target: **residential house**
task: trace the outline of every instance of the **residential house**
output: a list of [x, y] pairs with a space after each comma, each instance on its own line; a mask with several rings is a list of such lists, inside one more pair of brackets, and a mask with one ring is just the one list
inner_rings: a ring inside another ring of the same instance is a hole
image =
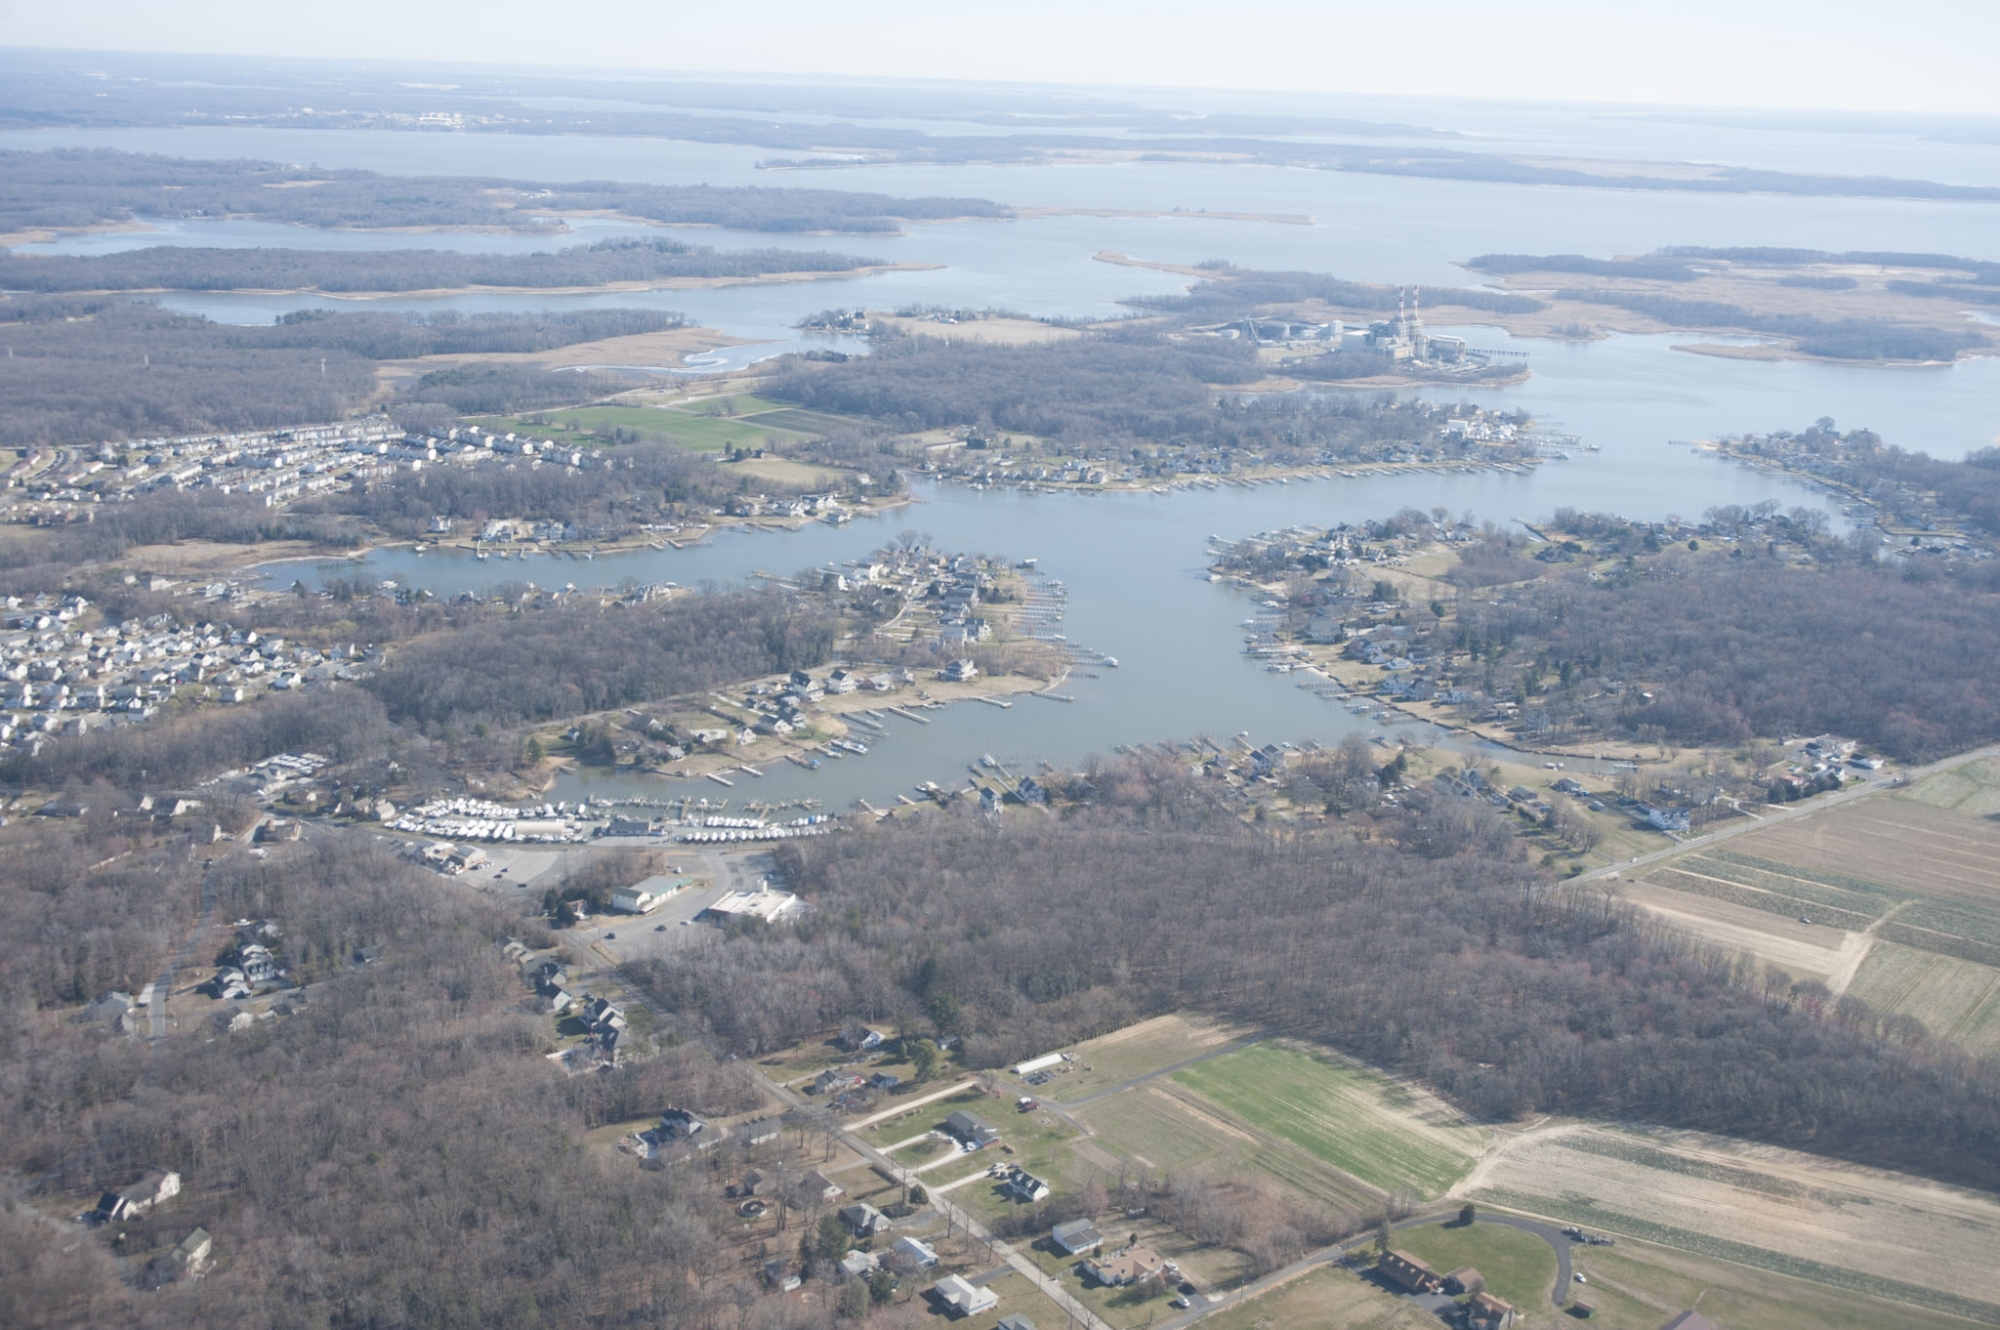
[[860, 1074], [844, 1069], [831, 1068], [821, 1072], [815, 1078], [812, 1085], [813, 1092], [822, 1095], [831, 1095], [860, 1087], [864, 1082]]
[[1119, 1287], [1138, 1283], [1149, 1278], [1162, 1277], [1168, 1267], [1165, 1258], [1151, 1248], [1135, 1244], [1112, 1256], [1093, 1259], [1085, 1263], [1086, 1273], [1099, 1283], [1108, 1287]]
[[203, 1228], [197, 1227], [172, 1250], [171, 1257], [177, 1276], [185, 1278], [196, 1278], [205, 1271], [211, 1261], [213, 1242], [211, 1235]]
[[879, 1258], [872, 1253], [851, 1249], [842, 1258], [840, 1262], [841, 1267], [851, 1278], [864, 1279], [875, 1272], [880, 1266]]
[[979, 1149], [997, 1142], [1001, 1138], [998, 1129], [963, 1111], [954, 1111], [945, 1120], [946, 1130], [969, 1149]]
[[1467, 1330], [1508, 1330], [1514, 1323], [1517, 1314], [1512, 1304], [1488, 1292], [1480, 1292], [1471, 1299], [1467, 1306]]
[[1004, 1316], [996, 1323], [995, 1330], [1038, 1330], [1035, 1325], [1029, 1318], [1016, 1313]]
[[1426, 1263], [1403, 1250], [1393, 1250], [1386, 1253], [1378, 1260], [1376, 1268], [1385, 1278], [1407, 1291], [1415, 1293], [1436, 1293], [1443, 1289], [1443, 1279]]
[[708, 1124], [686, 1109], [671, 1108], [663, 1114], [658, 1131], [668, 1139], [678, 1140], [693, 1139], [706, 1131]]
[[857, 1236], [868, 1237], [886, 1228], [889, 1222], [879, 1209], [867, 1203], [857, 1203], [844, 1207], [838, 1211], [838, 1216]]
[[1090, 1219], [1085, 1218], [1056, 1225], [1051, 1230], [1051, 1241], [1068, 1255], [1077, 1256], [1096, 1250], [1102, 1245], [1103, 1238]]
[[137, 1182], [118, 1192], [106, 1192], [100, 1199], [96, 1213], [101, 1221], [118, 1222], [144, 1214], [160, 1202], [177, 1195], [181, 1188], [180, 1174], [156, 1166], [148, 1169]]
[[238, 964], [246, 980], [254, 986], [272, 982], [277, 976], [276, 963], [269, 949], [262, 944], [250, 943], [240, 947], [238, 953]]
[[978, 678], [979, 670], [974, 661], [968, 658], [962, 658], [951, 661], [941, 673], [941, 677], [947, 682], [965, 682]]
[[918, 1268], [927, 1269], [936, 1265], [939, 1259], [935, 1251], [926, 1244], [912, 1237], [905, 1235], [897, 1239], [892, 1249], [895, 1255], [903, 1258]]
[[829, 1202], [837, 1199], [845, 1194], [845, 1190], [817, 1171], [808, 1171], [801, 1178], [798, 1189], [803, 1196]]
[[1690, 830], [1690, 813], [1685, 809], [1662, 807], [1641, 803], [1632, 810], [1638, 818], [1655, 829], [1665, 832], [1686, 832]]
[[869, 1077], [867, 1084], [869, 1088], [886, 1093], [893, 1093], [901, 1087], [902, 1079], [893, 1073], [883, 1072], [877, 1072]]
[[1047, 1198], [1051, 1190], [1048, 1182], [1016, 1167], [1002, 1189], [1020, 1202], [1031, 1203]]
[[962, 1317], [978, 1314], [997, 1305], [998, 1296], [989, 1289], [971, 1284], [959, 1275], [949, 1274], [938, 1281], [932, 1291], [950, 1315]]
[[885, 1037], [879, 1032], [864, 1025], [844, 1030], [838, 1037], [837, 1041], [840, 1047], [850, 1052], [860, 1052], [872, 1050], [882, 1045]]

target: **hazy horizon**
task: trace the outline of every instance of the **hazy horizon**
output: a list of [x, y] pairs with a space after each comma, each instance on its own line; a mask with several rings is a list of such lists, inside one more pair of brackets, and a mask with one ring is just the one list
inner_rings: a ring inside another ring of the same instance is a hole
[[301, 12], [236, 1], [160, 6], [113, 0], [71, 11], [0, 0], [7, 47], [30, 51], [444, 63], [451, 66], [697, 78], [986, 83], [1116, 90], [1598, 104], [1639, 108], [1971, 116], [2000, 115], [2000, 90], [1984, 68], [1988, 51], [2000, 48], [2000, 10], [1960, 3], [1929, 6], [1923, 22], [1888, 25], [1857, 4], [1691, 2], [1660, 16], [1641, 8], [1610, 9], [1564, 0], [1534, 0], [1502, 10], [1458, 0], [1431, 5], [1419, 30], [1399, 10], [1280, 1], [1233, 11], [1227, 24], [1179, 0], [1144, 6], [1122, 0], [1085, 10], [1034, 0], [990, 11], [940, 10], [900, 0], [869, 0], [837, 10], [793, 0], [769, 0], [749, 33], [740, 14], [693, 6], [645, 6], [622, 0], [594, 7], [588, 22], [552, 26], [546, 9], [517, 0], [410, 7], [363, 0], [334, 11]]

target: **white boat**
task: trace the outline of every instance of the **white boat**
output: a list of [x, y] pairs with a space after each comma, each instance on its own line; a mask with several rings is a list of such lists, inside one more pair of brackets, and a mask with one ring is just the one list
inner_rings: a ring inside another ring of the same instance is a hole
[[1114, 656], [1105, 656], [1102, 663], [1107, 667], [1116, 668], [1120, 665], [1119, 660]]

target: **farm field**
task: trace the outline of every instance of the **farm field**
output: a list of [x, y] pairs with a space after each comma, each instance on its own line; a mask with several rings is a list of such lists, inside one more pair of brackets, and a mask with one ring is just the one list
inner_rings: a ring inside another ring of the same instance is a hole
[[1667, 885], [1659, 874], [1622, 888], [1621, 896], [1669, 922], [1687, 929], [1716, 944], [1748, 953], [1797, 977], [1825, 979], [1838, 971], [1848, 954], [1862, 945], [1854, 933], [1820, 924], [1807, 924], [1766, 911]]
[[1076, 1104], [1092, 1095], [1216, 1049], [1252, 1033], [1247, 1029], [1177, 1013], [1135, 1024], [1075, 1046], [1065, 1072], [1041, 1090], [1030, 1091], [1066, 1104]]
[[1220, 1311], [1200, 1321], [1203, 1330], [1436, 1330], [1441, 1322], [1408, 1301], [1382, 1291], [1342, 1269], [1321, 1266], [1252, 1300]]
[[1861, 799], [1818, 815], [1798, 818], [1741, 840], [1738, 845], [1755, 845], [1754, 854], [1781, 862], [1889, 884], [1900, 891], [1990, 908], [2000, 906], [2000, 823], [1912, 799], [1894, 796]]
[[1256, 1173], [1311, 1200], [1364, 1213], [1379, 1203], [1379, 1195], [1342, 1171], [1289, 1143], [1223, 1120], [1191, 1092], [1169, 1082], [1156, 1082], [1098, 1101], [1076, 1113], [1094, 1135], [1071, 1146], [1077, 1157], [1108, 1173], [1118, 1173], [1124, 1160], [1147, 1172], [1197, 1172], [1214, 1177], [1246, 1177]]
[[2000, 759], [1989, 758], [1977, 761], [1931, 776], [1901, 793], [1900, 798], [1972, 817], [1990, 817], [2000, 813]]
[[1441, 1274], [1463, 1266], [1474, 1266], [1484, 1278], [1487, 1290], [1510, 1302], [1532, 1318], [1553, 1310], [1551, 1298], [1557, 1274], [1557, 1260], [1549, 1244], [1535, 1235], [1504, 1225], [1483, 1223], [1463, 1228], [1455, 1223], [1434, 1223], [1398, 1229], [1392, 1234], [1392, 1246], [1416, 1255]]
[[1991, 1258], [2000, 1241], [2000, 1199], [1915, 1178], [1696, 1133], [1560, 1126], [1507, 1143], [1482, 1162], [1470, 1192], [1477, 1200], [1859, 1294], [1905, 1303], [2000, 1326], [2000, 1271]]
[[[1694, 1308], [1730, 1330], [1873, 1330], [1893, 1326], [1900, 1330], [1965, 1330], [1969, 1322], [1956, 1316], [1888, 1302], [1785, 1275], [1622, 1237], [1615, 1247], [1573, 1248], [1573, 1266], [1589, 1280], [1572, 1295], [1593, 1304], [1596, 1312], [1587, 1324], [1607, 1330], [1655, 1330], [1678, 1311]], [[1576, 1324], [1564, 1315], [1549, 1324]]]
[[1386, 1193], [1407, 1186], [1426, 1199], [1442, 1195], [1468, 1173], [1491, 1133], [1469, 1124], [1444, 1101], [1355, 1064], [1276, 1041], [1258, 1044], [1176, 1072], [1172, 1079], [1262, 1133], [1284, 1141]]
[[1992, 1043], [2000, 1028], [1989, 1010], [2000, 1001], [2000, 969], [1957, 958], [1879, 941], [1861, 966], [1848, 992], [1878, 1009], [1915, 1017], [1936, 1037], [1953, 1040], [1974, 1052], [2000, 1054], [2000, 1046]]
[[1725, 847], [1693, 850], [1652, 868], [1639, 882], [1621, 885], [1623, 897], [1715, 944], [1747, 953], [1798, 978], [1824, 981], [1836, 995], [1850, 994], [1882, 1012], [1913, 1017], [1932, 1035], [1984, 1056], [2000, 1050], [2000, 848], [2000, 761], [1982, 759], [1939, 773], [1906, 790], [1875, 795], [1740, 836]]

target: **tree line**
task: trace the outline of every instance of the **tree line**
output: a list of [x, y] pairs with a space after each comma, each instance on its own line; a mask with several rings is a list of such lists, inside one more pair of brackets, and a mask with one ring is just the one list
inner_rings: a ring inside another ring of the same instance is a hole
[[1141, 462], [1158, 446], [1310, 462], [1325, 453], [1354, 457], [1386, 444], [1436, 444], [1430, 406], [1382, 397], [1226, 393], [1263, 377], [1253, 345], [1215, 338], [1169, 339], [1145, 330], [1123, 330], [1046, 346], [1009, 347], [926, 338], [877, 338], [875, 354], [831, 366], [788, 357], [765, 387], [768, 394], [812, 408], [870, 418], [885, 428], [903, 431], [967, 426], [1003, 435], [1014, 431], [1069, 446], [1126, 456], [1136, 444]]
[[334, 228], [459, 227], [559, 233], [561, 212], [616, 212], [657, 222], [779, 232], [890, 232], [904, 221], [1006, 216], [1000, 205], [973, 198], [898, 198], [881, 194], [820, 189], [700, 185], [682, 186], [595, 181], [563, 184], [464, 176], [401, 176], [356, 169], [329, 170], [250, 160], [205, 160], [127, 153], [106, 148], [0, 152], [0, 231], [76, 228], [155, 217], [200, 218], [242, 217]]
[[[377, 360], [427, 355], [531, 351], [680, 326], [678, 314], [638, 310], [602, 310], [568, 314], [405, 317], [378, 313], [300, 312], [269, 326], [235, 327], [165, 310], [146, 302], [114, 297], [0, 297], [0, 396], [9, 407], [0, 417], [0, 445], [19, 446], [274, 428], [338, 420], [375, 394]], [[505, 365], [440, 371], [407, 387], [407, 396], [455, 410], [512, 411], [587, 401], [624, 386], [606, 375], [554, 374], [529, 366]]]
[[566, 288], [693, 278], [747, 278], [775, 274], [850, 272], [880, 261], [829, 252], [771, 249], [724, 251], [660, 238], [614, 238], [555, 251], [524, 254], [483, 254], [441, 249], [354, 251], [308, 249], [159, 246], [90, 256], [0, 254], [0, 289], [40, 293], [175, 290], [317, 290], [329, 292], [394, 292], [477, 287]]

